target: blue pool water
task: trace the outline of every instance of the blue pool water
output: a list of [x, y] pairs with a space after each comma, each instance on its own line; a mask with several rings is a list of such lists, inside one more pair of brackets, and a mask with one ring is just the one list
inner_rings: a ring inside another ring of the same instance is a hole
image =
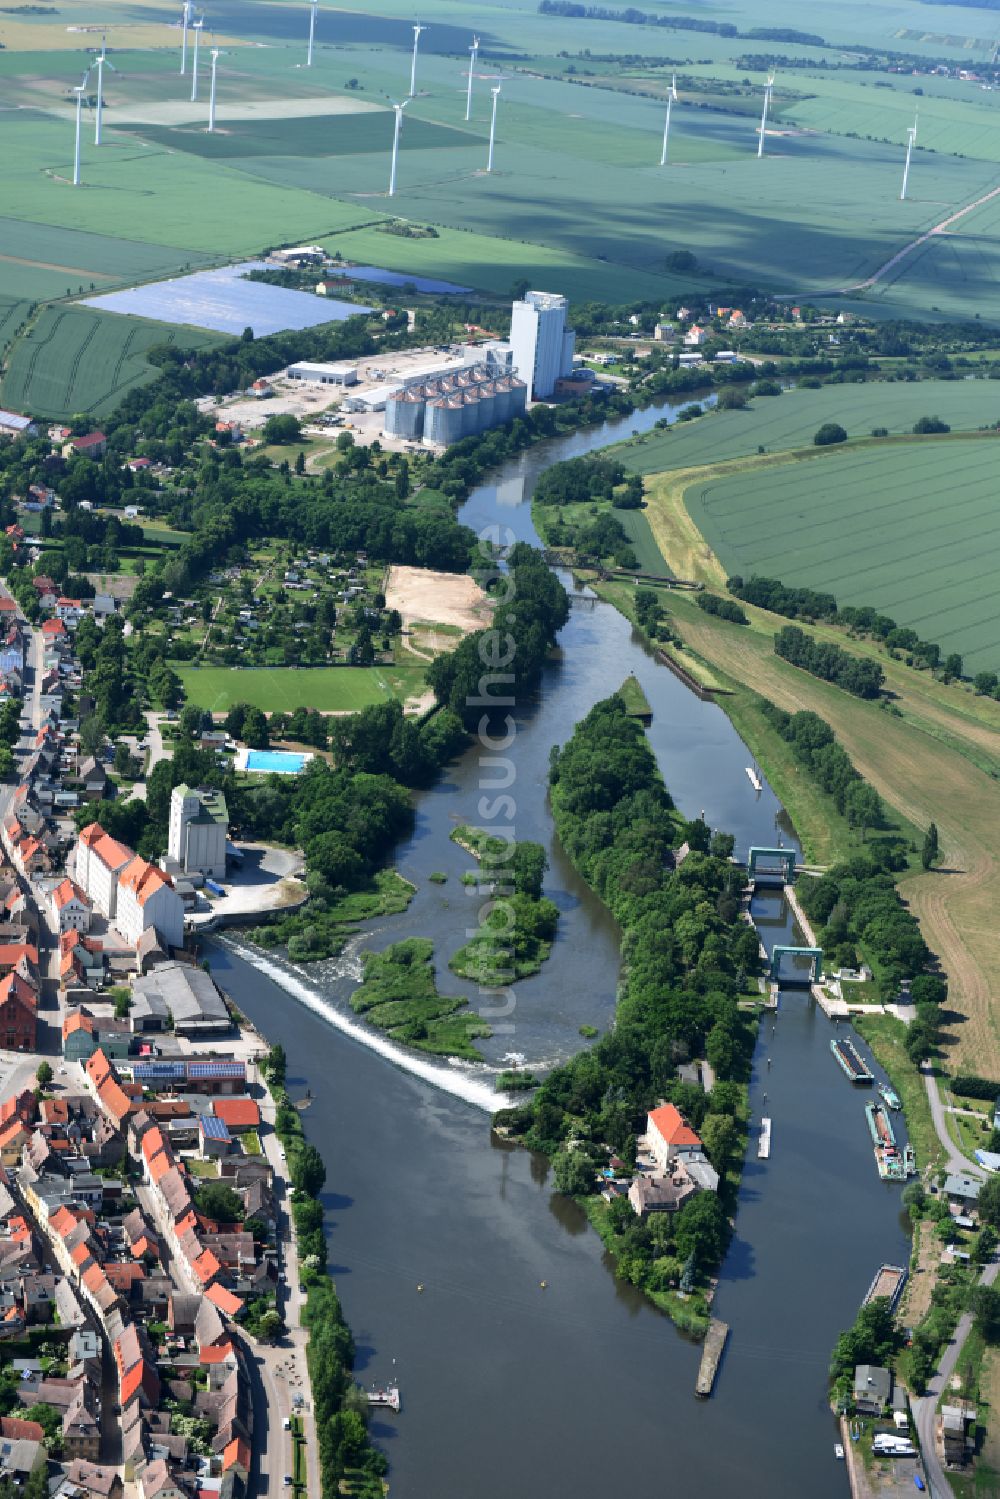
[[86, 305], [113, 312], [141, 316], [167, 323], [188, 325], [238, 336], [249, 325], [257, 338], [289, 329], [302, 329], [370, 312], [369, 307], [246, 279], [248, 270], [265, 268], [263, 262], [247, 262], [152, 283], [85, 299]]
[[306, 762], [306, 758], [303, 754], [284, 751], [260, 750], [248, 750], [245, 767], [249, 771], [285, 774], [298, 774]]

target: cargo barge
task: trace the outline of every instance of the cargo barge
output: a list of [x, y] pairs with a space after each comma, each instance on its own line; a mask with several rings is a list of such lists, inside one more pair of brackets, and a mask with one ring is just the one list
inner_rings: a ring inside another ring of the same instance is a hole
[[881, 1264], [862, 1302], [862, 1306], [866, 1306], [876, 1298], [888, 1299], [890, 1311], [894, 1311], [898, 1303], [908, 1277], [907, 1269], [898, 1265]]
[[830, 1041], [831, 1051], [848, 1078], [855, 1084], [871, 1084], [874, 1079], [852, 1041], [846, 1038], [837, 1038]]
[[873, 1102], [866, 1105], [865, 1109], [874, 1150], [878, 1170], [881, 1180], [901, 1181], [906, 1179], [906, 1164], [896, 1144], [892, 1126], [887, 1112], [883, 1105]]

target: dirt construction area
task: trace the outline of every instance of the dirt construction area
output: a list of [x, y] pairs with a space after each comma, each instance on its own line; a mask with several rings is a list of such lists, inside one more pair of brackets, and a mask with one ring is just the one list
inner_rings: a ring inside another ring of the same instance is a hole
[[406, 566], [394, 566], [389, 571], [385, 591], [387, 609], [399, 611], [405, 629], [420, 623], [452, 626], [467, 634], [481, 628], [491, 619], [492, 601], [470, 576]]

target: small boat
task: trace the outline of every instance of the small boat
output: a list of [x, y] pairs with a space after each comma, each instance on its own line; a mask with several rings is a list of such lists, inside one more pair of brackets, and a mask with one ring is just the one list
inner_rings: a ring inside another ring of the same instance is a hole
[[888, 1299], [890, 1311], [895, 1310], [908, 1277], [908, 1270], [904, 1267], [887, 1263], [880, 1266], [862, 1302], [862, 1306], [866, 1306], [877, 1297]]
[[398, 1413], [401, 1407], [400, 1390], [394, 1385], [381, 1389], [373, 1387], [367, 1394], [367, 1400], [370, 1407], [384, 1407]]
[[903, 1156], [905, 1172], [907, 1176], [917, 1175], [917, 1165], [915, 1151], [912, 1144], [907, 1143], [904, 1149]]
[[762, 783], [758, 773], [754, 767], [746, 766], [746, 774], [754, 790], [759, 793], [762, 789]]
[[845, 1460], [845, 1449], [841, 1443], [838, 1442], [834, 1444], [834, 1455], [837, 1460]]
[[898, 1111], [902, 1109], [902, 1102], [895, 1090], [887, 1083], [879, 1084], [878, 1092], [888, 1107], [894, 1111]]
[[761, 1121], [757, 1153], [759, 1159], [766, 1159], [770, 1157], [772, 1121], [769, 1117], [763, 1117]]

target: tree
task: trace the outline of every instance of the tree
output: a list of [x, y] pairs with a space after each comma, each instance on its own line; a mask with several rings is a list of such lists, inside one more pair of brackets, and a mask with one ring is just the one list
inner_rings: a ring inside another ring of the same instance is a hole
[[554, 1171], [556, 1185], [559, 1191], [566, 1195], [577, 1196], [589, 1194], [594, 1189], [596, 1174], [594, 1163], [582, 1150], [561, 1151], [555, 1158]]
[[247, 707], [243, 716], [241, 737], [247, 746], [251, 748], [263, 749], [267, 748], [269, 741], [268, 727], [266, 718], [262, 710], [252, 705]]
[[241, 1221], [243, 1216], [243, 1207], [241, 1199], [233, 1189], [221, 1182], [213, 1181], [205, 1181], [195, 1192], [195, 1203], [198, 1210], [207, 1218], [220, 1223], [233, 1223]]
[[734, 1120], [730, 1115], [709, 1114], [703, 1122], [700, 1132], [706, 1151], [713, 1166], [720, 1176], [724, 1174], [730, 1162], [737, 1143], [737, 1132]]
[[128, 744], [123, 740], [119, 740], [116, 745], [113, 764], [115, 772], [123, 777], [128, 775], [132, 764], [132, 756]]
[[264, 1341], [273, 1342], [279, 1337], [284, 1330], [285, 1324], [280, 1314], [275, 1309], [270, 1309], [261, 1316], [258, 1323], [260, 1336]]
[[298, 418], [289, 413], [277, 413], [268, 417], [263, 428], [263, 438], [266, 443], [276, 445], [288, 444], [297, 441], [300, 435], [300, 424]]
[[313, 1144], [306, 1144], [294, 1154], [291, 1161], [291, 1173], [293, 1184], [297, 1190], [312, 1198], [318, 1197], [325, 1183], [326, 1177], [326, 1168], [319, 1150]]
[[976, 1328], [988, 1343], [1000, 1342], [1000, 1292], [991, 1286], [979, 1285], [974, 1288], [970, 1300], [970, 1307], [973, 1313]]
[[914, 425], [912, 430], [915, 435], [932, 434], [944, 434], [950, 432], [950, 426], [937, 416], [922, 416]]
[[845, 442], [848, 435], [845, 429], [837, 423], [830, 422], [822, 425], [814, 435], [814, 445], [821, 446], [830, 445]]
[[1000, 1229], [1000, 1175], [993, 1174], [981, 1186], [977, 1202], [978, 1213], [981, 1223], [988, 1224], [995, 1229]]
[[685, 1204], [678, 1215], [675, 1237], [678, 1255], [682, 1260], [692, 1256], [698, 1271], [707, 1269], [718, 1263], [724, 1250], [728, 1229], [725, 1213], [715, 1192], [704, 1191], [699, 1193]]
[[294, 464], [294, 470], [297, 475], [304, 475], [306, 471], [306, 463], [304, 450], [300, 450], [297, 454]]
[[936, 861], [939, 854], [939, 839], [936, 824], [932, 822], [929, 826], [925, 835], [921, 852], [921, 862], [924, 869], [929, 870]]
[[39, 1085], [42, 1089], [48, 1087], [52, 1080], [53, 1076], [53, 1070], [50, 1064], [46, 1061], [42, 1061], [39, 1065], [36, 1072], [36, 1078]]

